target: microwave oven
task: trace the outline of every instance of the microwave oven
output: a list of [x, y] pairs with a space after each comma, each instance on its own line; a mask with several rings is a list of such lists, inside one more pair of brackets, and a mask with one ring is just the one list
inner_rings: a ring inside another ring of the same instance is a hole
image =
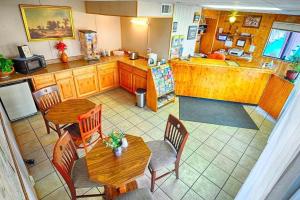
[[33, 55], [32, 57], [28, 58], [17, 58], [13, 59], [13, 60], [15, 71], [24, 74], [28, 74], [34, 72], [38, 70], [46, 67], [46, 62], [44, 56], [40, 55]]

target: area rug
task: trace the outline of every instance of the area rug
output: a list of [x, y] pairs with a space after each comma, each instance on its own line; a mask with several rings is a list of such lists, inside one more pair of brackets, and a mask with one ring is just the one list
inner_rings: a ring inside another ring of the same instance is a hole
[[243, 104], [230, 102], [213, 100], [198, 98], [179, 96], [179, 116], [181, 120], [214, 124], [243, 128], [254, 129], [258, 130], [257, 126], [246, 111], [243, 106]]

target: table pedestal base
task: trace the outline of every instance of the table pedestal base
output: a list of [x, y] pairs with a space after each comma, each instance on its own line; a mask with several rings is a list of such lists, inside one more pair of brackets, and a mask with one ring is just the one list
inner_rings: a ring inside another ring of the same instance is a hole
[[135, 180], [131, 182], [126, 184], [127, 185], [122, 186], [119, 188], [117, 188], [109, 186], [105, 186], [105, 199], [108, 200], [114, 200], [115, 198], [123, 193], [129, 192], [134, 190], [137, 189], [137, 183]]

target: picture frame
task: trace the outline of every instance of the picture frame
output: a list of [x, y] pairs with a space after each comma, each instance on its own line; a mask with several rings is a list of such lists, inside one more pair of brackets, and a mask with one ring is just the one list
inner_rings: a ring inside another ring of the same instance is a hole
[[217, 36], [217, 40], [222, 41], [226, 41], [228, 39], [228, 35], [224, 34], [218, 34]]
[[173, 22], [172, 32], [175, 33], [177, 32], [178, 26], [178, 22]]
[[238, 39], [236, 43], [236, 46], [240, 47], [244, 47], [246, 43], [246, 40], [242, 39]]
[[243, 23], [243, 27], [250, 28], [258, 28], [260, 27], [261, 19], [262, 21], [262, 16], [251, 15], [249, 16], [245, 16], [244, 19]]
[[196, 38], [198, 31], [198, 26], [194, 25], [195, 26], [189, 26], [188, 31], [187, 40], [192, 40], [196, 39]]
[[21, 58], [29, 58], [33, 56], [33, 54], [32, 54], [30, 49], [28, 45], [21, 45], [23, 46], [18, 46], [18, 48], [19, 54]]
[[[35, 41], [52, 40], [71, 39], [75, 39], [75, 35], [73, 21], [72, 9], [68, 6], [59, 6], [37, 5], [33, 5], [21, 4], [19, 5], [27, 37], [28, 41]], [[38, 18], [40, 20], [35, 20]]]
[[199, 23], [200, 19], [200, 17], [201, 17], [199, 12], [195, 12], [194, 15], [193, 19], [193, 23]]

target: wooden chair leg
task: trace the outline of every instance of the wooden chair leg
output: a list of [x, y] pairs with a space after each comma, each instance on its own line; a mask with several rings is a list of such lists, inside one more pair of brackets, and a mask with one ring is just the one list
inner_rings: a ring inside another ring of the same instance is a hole
[[154, 192], [155, 183], [156, 177], [156, 171], [152, 171], [151, 174], [151, 192]]
[[177, 179], [179, 179], [179, 163], [176, 162], [175, 165], [176, 180]]
[[48, 121], [44, 118], [46, 128], [47, 132], [47, 134], [50, 134], [50, 128], [49, 121]]

